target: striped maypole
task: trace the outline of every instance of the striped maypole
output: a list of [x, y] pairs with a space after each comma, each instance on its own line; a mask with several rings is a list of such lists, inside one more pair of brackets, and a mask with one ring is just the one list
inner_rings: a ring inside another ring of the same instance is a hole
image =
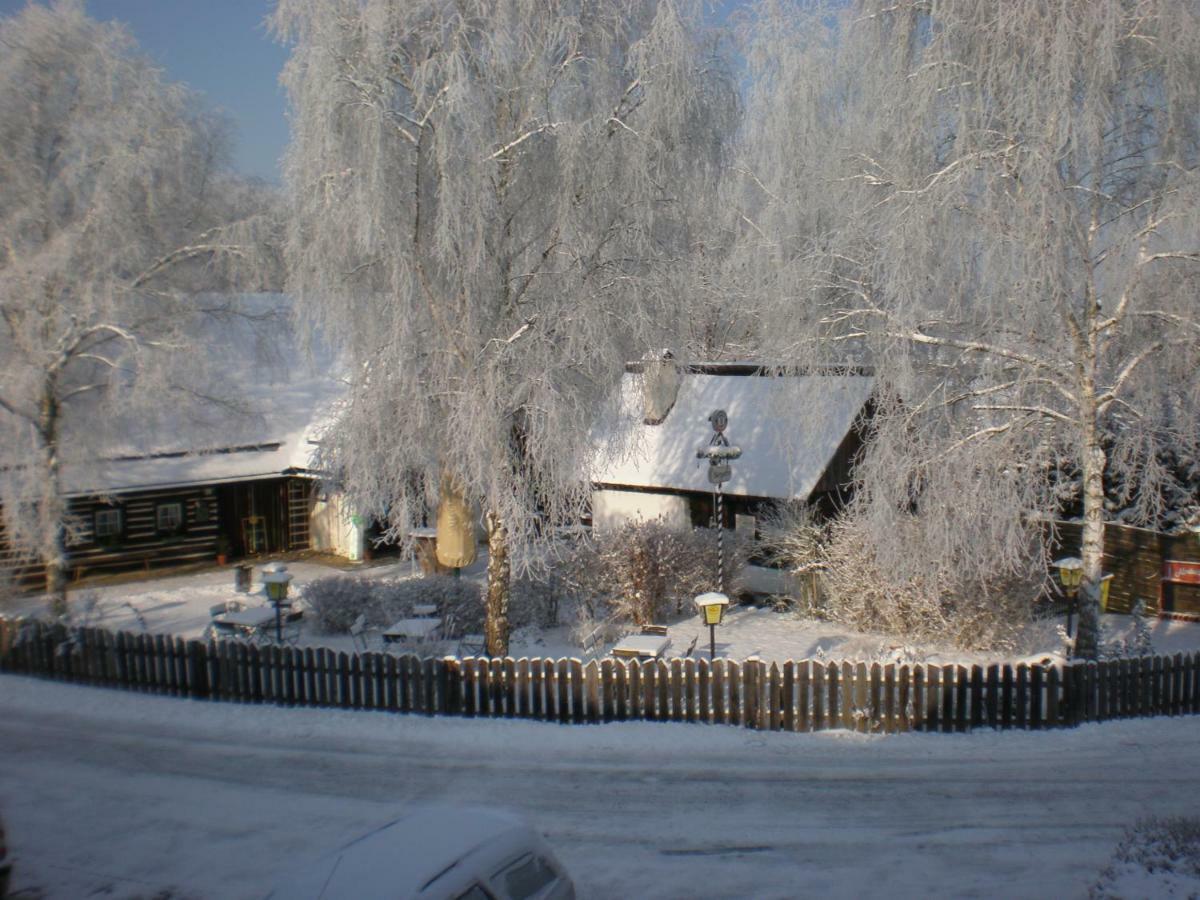
[[716, 484], [716, 518], [718, 553], [718, 592], [725, 593], [723, 538], [723, 494], [721, 484]]
[[740, 448], [730, 446], [724, 432], [728, 424], [728, 418], [725, 411], [719, 409], [710, 414], [709, 420], [713, 427], [713, 433], [707, 446], [697, 451], [696, 458], [708, 461], [708, 481], [714, 485], [715, 497], [715, 516], [717, 532], [718, 561], [717, 586], [719, 592], [724, 593], [725, 587], [723, 535], [724, 530], [723, 501], [722, 484], [732, 475], [729, 462], [740, 457], [741, 453]]

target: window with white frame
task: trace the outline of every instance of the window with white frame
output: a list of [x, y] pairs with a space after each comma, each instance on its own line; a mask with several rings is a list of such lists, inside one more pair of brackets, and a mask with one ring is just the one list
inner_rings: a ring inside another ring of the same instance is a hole
[[107, 544], [114, 543], [120, 540], [123, 534], [124, 526], [123, 508], [119, 507], [105, 507], [94, 510], [94, 536], [96, 543]]
[[159, 534], [177, 534], [183, 530], [183, 504], [177, 500], [172, 502], [162, 503], [156, 505], [156, 527]]

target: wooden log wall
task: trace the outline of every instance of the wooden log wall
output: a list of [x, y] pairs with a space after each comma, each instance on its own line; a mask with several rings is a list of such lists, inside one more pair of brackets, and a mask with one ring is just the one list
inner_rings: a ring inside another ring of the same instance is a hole
[[[1108, 524], [1105, 529], [1104, 571], [1114, 575], [1109, 591], [1109, 612], [1130, 613], [1138, 599], [1143, 599], [1147, 613], [1158, 613], [1163, 565], [1167, 559], [1200, 562], [1200, 542], [1191, 534], [1170, 535], [1144, 529]], [[1071, 522], [1056, 522], [1054, 526], [1058, 535], [1054, 556], [1078, 555], [1081, 542], [1082, 525]], [[1194, 606], [1194, 598], [1182, 596], [1190, 590], [1186, 586], [1178, 591], [1181, 606]]]
[[1111, 719], [1200, 713], [1200, 653], [1047, 666], [1003, 663], [980, 666], [843, 662], [680, 659], [649, 661], [550, 659], [421, 658], [373, 652], [349, 653], [320, 648], [205, 641], [0, 618], [0, 671], [151, 693], [228, 702], [337, 707], [451, 716], [521, 718], [576, 724], [638, 720], [738, 726], [758, 730], [805, 732], [842, 728], [862, 732], [967, 732], [981, 728], [1022, 730], [1066, 727]]

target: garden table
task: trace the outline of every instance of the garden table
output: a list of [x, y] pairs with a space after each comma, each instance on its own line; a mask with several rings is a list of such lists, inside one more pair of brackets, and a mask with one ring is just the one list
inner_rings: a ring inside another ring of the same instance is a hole
[[611, 651], [613, 656], [622, 658], [641, 659], [656, 659], [662, 657], [671, 643], [671, 639], [665, 635], [655, 635], [639, 634], [623, 638]]
[[411, 638], [419, 640], [423, 640], [432, 636], [442, 627], [442, 621], [436, 618], [422, 617], [400, 619], [382, 632], [382, 637], [385, 642], [389, 643]]
[[239, 611], [219, 614], [212, 618], [212, 624], [218, 632], [229, 634], [241, 633], [247, 635], [254, 635], [274, 626], [276, 619], [276, 612], [274, 606], [267, 605], [254, 607]]

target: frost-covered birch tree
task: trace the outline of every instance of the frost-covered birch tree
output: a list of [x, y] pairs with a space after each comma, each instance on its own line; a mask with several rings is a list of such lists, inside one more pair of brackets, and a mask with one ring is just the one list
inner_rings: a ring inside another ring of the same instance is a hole
[[653, 0], [584, 2], [537, 0], [281, 0], [273, 24], [295, 47], [283, 78], [291, 100], [293, 136], [285, 167], [292, 227], [288, 244], [291, 289], [311, 325], [343, 352], [349, 368], [350, 396], [324, 443], [325, 464], [360, 506], [402, 534], [422, 503], [422, 487], [450, 477], [481, 509], [488, 537], [487, 635], [489, 652], [502, 655], [508, 648], [507, 605], [511, 566], [526, 564], [546, 525], [571, 520], [587, 503], [592, 429], [631, 354], [641, 355], [638, 334], [653, 333], [663, 266], [680, 266], [688, 246], [688, 190], [703, 190], [715, 170], [737, 106], [723, 61], [700, 38], [696, 5]]
[[[1082, 507], [1084, 576], [1094, 598], [1101, 573], [1106, 517], [1159, 525], [1195, 500], [1200, 356], [1200, 127], [1200, 7], [1171, 0], [1070, 0], [1066, 2], [967, 0], [867, 0], [807, 16], [780, 3], [762, 5], [756, 60], [782, 114], [762, 126], [757, 154], [771, 245], [780, 262], [769, 335], [791, 330], [789, 348], [874, 361], [900, 397], [865, 461], [858, 504], [886, 566], [916, 577], [921, 560], [903, 541], [916, 520], [933, 555], [965, 567], [1019, 566], [1043, 518], [1076, 501]], [[1099, 627], [1093, 601], [1082, 612], [1076, 652], [1094, 658]], [[808, 325], [802, 342], [794, 325]]]
[[[202, 306], [191, 299], [190, 290], [217, 291], [242, 262], [256, 274], [242, 286], [259, 286], [265, 235], [270, 234], [269, 192], [223, 175], [229, 135], [222, 119], [202, 109], [188, 89], [165, 82], [121, 26], [89, 20], [78, 2], [59, 2], [49, 7], [33, 5], [0, 22], [0, 512], [4, 540], [45, 563], [48, 587], [64, 611], [66, 550], [71, 531], [61, 484], [63, 464], [94, 457], [111, 437], [115, 413], [141, 409], [145, 414], [196, 392], [195, 361], [203, 359], [189, 333]], [[234, 304], [208, 300], [211, 313], [233, 314]]]

